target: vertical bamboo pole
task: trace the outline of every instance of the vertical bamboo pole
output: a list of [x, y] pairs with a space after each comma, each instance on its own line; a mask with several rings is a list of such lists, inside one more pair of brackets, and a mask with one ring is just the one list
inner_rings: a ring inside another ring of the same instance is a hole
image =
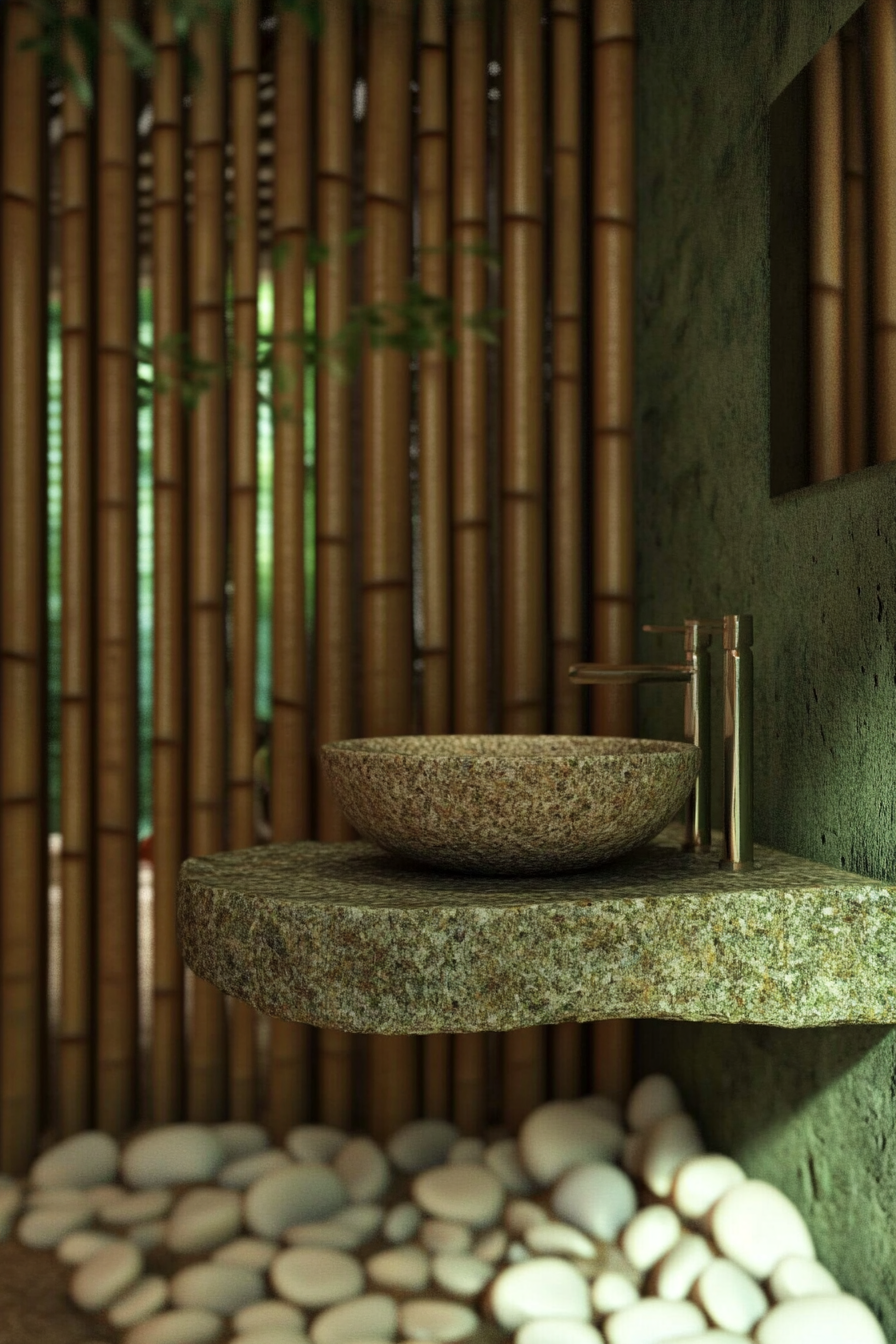
[[[228, 841], [231, 848], [245, 848], [254, 845], [255, 680], [257, 608], [256, 592], [257, 428], [256, 368], [258, 265], [257, 188], [258, 160], [258, 67], [259, 19], [257, 0], [240, 0], [234, 11], [231, 56], [231, 131], [233, 146], [234, 237], [233, 242], [233, 329], [235, 352], [230, 393], [230, 516], [232, 599], [232, 628], [229, 811]], [[233, 1119], [253, 1120], [256, 1108], [256, 1012], [251, 1006], [236, 998], [229, 1004], [229, 1116]]]
[[865, 93], [861, 39], [861, 15], [856, 15], [843, 30], [841, 51], [843, 80], [845, 203], [845, 308], [844, 312], [845, 378], [845, 470], [851, 472], [864, 467], [868, 461], [867, 296], [867, 193], [865, 139]]
[[[412, 721], [411, 521], [408, 449], [409, 417], [409, 372], [407, 355], [399, 350], [367, 348], [364, 352], [362, 606], [362, 722], [365, 737], [409, 733]], [[365, 170], [365, 207], [364, 292], [368, 304], [403, 300], [409, 261], [410, 183], [410, 95], [412, 32], [412, 0], [373, 0], [369, 11], [368, 100]], [[369, 1081], [368, 1109], [371, 1133], [380, 1140], [416, 1113], [416, 1040], [412, 1037], [371, 1036], [368, 1043]]]
[[874, 437], [876, 461], [896, 461], [896, 231], [892, 228], [896, 214], [896, 0], [868, 0], [869, 68], [873, 257], [872, 262], [873, 320]]
[[[503, 231], [504, 245], [504, 362], [502, 470], [503, 596], [502, 629], [503, 685], [503, 727], [507, 733], [538, 733], [544, 729], [545, 671], [545, 620], [542, 411], [543, 299], [543, 167], [542, 130], [544, 69], [540, 4], [535, 0], [508, 0], [506, 10], [505, 59]], [[546, 1030], [536, 1026], [509, 1033], [504, 1038], [504, 1102], [506, 1123], [512, 1127], [544, 1097]]]
[[[184, 968], [176, 939], [176, 890], [178, 870], [185, 853], [184, 815], [186, 795], [184, 689], [186, 666], [184, 642], [185, 592], [185, 480], [183, 408], [176, 384], [155, 395], [153, 413], [154, 505], [154, 616], [153, 777], [154, 965], [151, 1095], [152, 1117], [157, 1124], [182, 1118], [184, 1099]], [[178, 373], [171, 344], [183, 330], [184, 301], [182, 244], [183, 228], [181, 55], [167, 0], [154, 0], [153, 33], [156, 62], [153, 86], [153, 303], [155, 364], [158, 374], [172, 378]]]
[[41, 271], [44, 210], [42, 84], [39, 55], [19, 50], [19, 43], [36, 35], [31, 8], [14, 0], [8, 7], [3, 58], [2, 119], [3, 130], [0, 288], [3, 298], [0, 320], [0, 510], [0, 739], [4, 743], [0, 768], [0, 1144], [0, 1170], [20, 1175], [34, 1155], [41, 1127], [42, 1067], [46, 1024], [42, 992], [45, 960], [46, 848], [42, 799], [42, 704], [45, 651], [43, 637], [44, 573], [42, 363], [45, 354]]
[[[62, 961], [59, 1048], [59, 1126], [65, 1136], [89, 1127], [92, 1115], [92, 1031], [93, 935], [92, 848], [93, 757], [92, 654], [93, 616], [92, 514], [93, 484], [92, 460], [90, 170], [87, 112], [70, 86], [65, 89], [62, 112], [63, 134], [60, 152], [61, 192], [62, 459], [63, 463], [62, 544], [61, 770], [62, 888]], [[83, 53], [70, 38], [66, 44], [66, 59], [83, 74]], [[81, 18], [86, 12], [85, 0], [67, 0], [66, 15]]]
[[133, 0], [101, 0], [98, 10], [101, 28], [98, 68], [97, 341], [97, 765], [97, 948], [98, 962], [96, 1120], [99, 1127], [117, 1135], [128, 1129], [135, 1115], [137, 1079], [137, 834], [136, 428], [134, 347], [136, 274], [134, 236], [135, 194], [135, 126], [133, 77], [124, 49], [110, 27], [113, 20], [132, 20]]
[[[634, 87], [635, 19], [633, 0], [594, 0], [593, 22], [594, 134], [593, 212], [594, 430], [594, 657], [599, 662], [626, 663], [634, 657], [635, 562], [633, 496], [633, 314], [634, 292]], [[624, 1022], [596, 1023], [594, 1034], [594, 1087], [617, 1097], [626, 1091], [631, 1067], [631, 1025]], [[600, 735], [631, 735], [634, 730], [634, 699], [630, 687], [597, 687], [593, 703], [595, 731]]]
[[810, 379], [810, 473], [813, 484], [842, 475], [845, 466], [843, 325], [844, 321], [843, 132], [840, 36], [836, 33], [817, 54], [810, 66], [810, 185], [809, 302]]
[[[451, 626], [449, 575], [450, 561], [450, 507], [447, 362], [440, 350], [427, 350], [421, 354], [419, 379], [420, 511], [423, 622], [423, 731], [430, 735], [450, 732], [451, 716], [450, 658]], [[424, 0], [420, 13], [420, 109], [418, 131], [420, 238], [420, 280], [425, 293], [446, 299], [448, 292], [447, 229], [448, 211], [448, 105], [445, 0]]]
[[[191, 854], [202, 855], [223, 850], [225, 839], [226, 778], [225, 773], [225, 641], [224, 630], [226, 445], [224, 380], [221, 371], [224, 359], [224, 73], [220, 30], [215, 20], [197, 24], [192, 42], [202, 73], [192, 95], [190, 123], [194, 202], [190, 240], [190, 325], [192, 354], [217, 368], [209, 387], [201, 392], [190, 421], [189, 627], [190, 631], [189, 774], [189, 846]], [[219, 989], [196, 977], [188, 1048], [187, 1109], [189, 1119], [206, 1122], [224, 1118], [227, 1097], [225, 1000]]]
[[[324, 363], [317, 373], [316, 684], [317, 745], [354, 736], [352, 577], [352, 455], [350, 394], [348, 382]], [[344, 327], [348, 317], [352, 262], [346, 240], [351, 228], [353, 119], [352, 114], [353, 41], [351, 0], [330, 0], [318, 49], [317, 232], [326, 254], [317, 267], [317, 325], [319, 338], [326, 342]], [[319, 1116], [322, 1122], [349, 1129], [352, 1115], [352, 1035], [325, 1028], [318, 1033]], [[353, 834], [318, 763], [316, 779], [318, 807], [318, 839], [326, 841], [348, 840]]]
[[[448, 376], [446, 356], [438, 350], [426, 350], [421, 354], [419, 375], [420, 517], [423, 619], [423, 649], [422, 721], [424, 734], [443, 734], [451, 731], [450, 458], [448, 410]], [[448, 131], [447, 34], [445, 0], [424, 0], [420, 12], [420, 111], [417, 131], [418, 141], [420, 236], [420, 279], [424, 292], [444, 298], [448, 296]], [[450, 1039], [436, 1033], [423, 1038], [424, 1108], [429, 1115], [448, 1114], [448, 1076]]]
[[[579, 0], [552, 0], [552, 303], [553, 349], [551, 409], [551, 552], [553, 677], [553, 729], [560, 734], [579, 734], [582, 730], [582, 695], [569, 679], [568, 668], [582, 657], [582, 487], [581, 376], [582, 191], [581, 134], [581, 25]], [[557, 1097], [575, 1096], [579, 1090], [582, 1027], [573, 1021], [552, 1027], [552, 1091]]]
[[[274, 842], [307, 839], [310, 819], [309, 799], [304, 570], [304, 359], [300, 339], [304, 326], [304, 293], [310, 181], [309, 144], [310, 115], [308, 41], [304, 24], [296, 13], [281, 13], [277, 40], [274, 205], [274, 232], [276, 252], [274, 326], [275, 385], [280, 387], [276, 403], [274, 485], [274, 516], [271, 817]], [[269, 1080], [269, 1125], [278, 1137], [308, 1113], [309, 1027], [274, 1019], [271, 1029]]]
[[486, 193], [487, 36], [485, 7], [481, 0], [463, 0], [455, 7], [452, 28], [453, 105], [452, 110], [452, 215], [453, 283], [458, 349], [452, 371], [453, 578], [454, 627], [462, 635], [454, 643], [454, 725], [461, 734], [487, 732], [489, 684], [488, 561], [489, 532], [486, 373], [486, 347], [466, 321], [486, 306], [486, 268], [483, 253], [487, 240]]

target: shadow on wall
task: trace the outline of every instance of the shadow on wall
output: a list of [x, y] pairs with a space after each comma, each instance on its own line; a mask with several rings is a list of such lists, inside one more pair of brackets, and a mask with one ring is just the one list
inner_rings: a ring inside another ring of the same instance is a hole
[[892, 1244], [891, 1192], [896, 1186], [896, 1138], [892, 1139], [896, 1114], [896, 1029], [877, 1025], [796, 1029], [646, 1021], [638, 1033], [637, 1075], [655, 1071], [668, 1072], [678, 1081], [687, 1105], [700, 1123], [708, 1148], [733, 1155], [752, 1177], [768, 1180], [783, 1189], [807, 1217], [821, 1260], [838, 1276], [842, 1286], [876, 1307], [888, 1338], [896, 1340], [896, 1260], [884, 1249]]

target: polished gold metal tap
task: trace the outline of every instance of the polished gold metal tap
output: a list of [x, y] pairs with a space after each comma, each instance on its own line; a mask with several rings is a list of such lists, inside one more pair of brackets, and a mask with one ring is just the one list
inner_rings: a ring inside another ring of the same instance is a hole
[[725, 755], [724, 804], [724, 856], [719, 866], [739, 872], [753, 867], [752, 804], [752, 616], [725, 616], [722, 621], [687, 617], [682, 626], [643, 626], [647, 633], [683, 633], [685, 664], [630, 665], [578, 664], [571, 667], [569, 675], [576, 684], [633, 684], [655, 682], [686, 682], [684, 738], [700, 748], [702, 764], [686, 812], [684, 849], [704, 852], [711, 848], [711, 766], [710, 649], [713, 634], [722, 633], [724, 653], [724, 729]]

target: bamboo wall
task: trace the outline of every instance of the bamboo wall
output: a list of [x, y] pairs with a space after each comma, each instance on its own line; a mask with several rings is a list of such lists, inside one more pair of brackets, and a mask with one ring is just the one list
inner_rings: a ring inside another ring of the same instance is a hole
[[[565, 677], [581, 655], [625, 662], [633, 653], [632, 389], [635, 33], [633, 0], [507, 0], [327, 1], [319, 36], [293, 11], [262, 28], [263, 0], [237, 0], [230, 40], [206, 22], [190, 38], [202, 77], [190, 91], [166, 0], [144, 15], [132, 0], [101, 0], [95, 112], [42, 79], [37, 55], [18, 50], [34, 19], [23, 0], [10, 0], [3, 17], [0, 578], [0, 917], [0, 1169], [22, 1171], [49, 1125], [62, 1134], [95, 1124], [119, 1134], [139, 1120], [262, 1118], [279, 1134], [302, 1119], [369, 1128], [380, 1137], [414, 1115], [452, 1115], [465, 1132], [510, 1125], [545, 1097], [625, 1090], [631, 1058], [626, 1024], [539, 1028], [500, 1036], [361, 1037], [268, 1021], [183, 971], [174, 934], [176, 876], [183, 857], [263, 841], [258, 815], [258, 386], [259, 276], [273, 280], [274, 450], [269, 838], [344, 840], [352, 835], [319, 773], [320, 745], [357, 734], [634, 731], [632, 699], [615, 691], [589, 702]], [[63, 333], [62, 970], [58, 1080], [48, 1079], [46, 990], [45, 463], [45, 298], [48, 286], [61, 296]], [[153, 403], [153, 822], [152, 1039], [145, 1077], [139, 1055], [137, 872], [138, 679], [135, 341], [138, 274], [152, 282], [156, 387]], [[452, 306], [451, 349], [365, 348], [354, 374], [321, 357], [306, 396], [309, 311], [320, 343], [337, 337], [359, 305], [403, 304], [409, 279]], [[138, 80], [110, 29], [111, 19], [146, 18], [155, 74]], [[213, 372], [191, 407], [179, 354], [183, 341]], [[47, 207], [45, 161], [58, 155], [61, 188], [56, 216]], [[47, 103], [60, 108], [61, 136], [47, 137]]]

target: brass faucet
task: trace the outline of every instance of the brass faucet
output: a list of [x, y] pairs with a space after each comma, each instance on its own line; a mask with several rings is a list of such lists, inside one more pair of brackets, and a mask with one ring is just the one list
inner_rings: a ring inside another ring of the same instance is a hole
[[682, 626], [643, 626], [647, 633], [684, 633], [685, 664], [631, 665], [578, 664], [570, 668], [570, 678], [577, 684], [633, 684], [651, 682], [685, 682], [685, 738], [701, 749], [701, 766], [687, 807], [684, 848], [704, 853], [711, 848], [711, 784], [710, 647], [713, 633], [722, 633], [724, 654], [724, 760], [724, 856], [719, 866], [736, 872], [753, 868], [752, 785], [752, 618], [748, 616], [725, 616], [721, 622], [688, 617]]

